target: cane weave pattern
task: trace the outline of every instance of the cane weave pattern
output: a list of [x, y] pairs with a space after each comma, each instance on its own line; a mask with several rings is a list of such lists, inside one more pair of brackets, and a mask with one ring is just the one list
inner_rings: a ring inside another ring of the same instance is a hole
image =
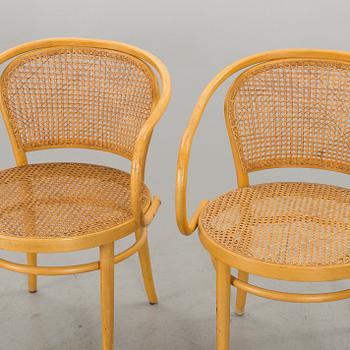
[[19, 147], [25, 151], [44, 147], [70, 145], [94, 147], [114, 152], [131, 159], [135, 142], [141, 128], [151, 113], [155, 95], [155, 78], [149, 67], [136, 57], [112, 50], [83, 47], [61, 47], [42, 50], [35, 50], [31, 53], [20, 56], [9, 65], [2, 76], [2, 99]]
[[303, 59], [289, 59], [260, 64], [242, 73], [232, 85], [227, 95], [225, 104], [226, 116], [229, 127], [229, 131], [238, 147], [243, 167], [247, 172], [267, 168], [283, 166], [310, 166], [350, 173], [350, 64], [338, 61]]
[[208, 236], [221, 246], [236, 254], [266, 262], [287, 265], [316, 266], [350, 263], [350, 190], [334, 186], [305, 183], [270, 183], [243, 188], [227, 193], [208, 203], [200, 218], [200, 225]]
[[[97, 165], [73, 163], [43, 163], [23, 166], [0, 171], [0, 236], [7, 236], [29, 238], [62, 238], [85, 235], [112, 228], [133, 218], [130, 197], [130, 175], [120, 170]], [[143, 185], [140, 198], [142, 209], [146, 210], [150, 203], [150, 194], [148, 188]]]

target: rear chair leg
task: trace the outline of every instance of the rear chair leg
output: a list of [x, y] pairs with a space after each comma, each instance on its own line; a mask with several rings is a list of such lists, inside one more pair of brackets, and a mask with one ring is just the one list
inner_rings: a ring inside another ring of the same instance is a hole
[[[235, 314], [239, 316], [243, 315], [245, 310], [246, 298], [247, 292], [239, 289], [237, 287], [236, 305], [235, 310]], [[249, 274], [243, 271], [238, 271], [238, 279], [245, 282], [248, 282]]]
[[[148, 239], [139, 251], [139, 259], [143, 276], [145, 288], [150, 304], [153, 305], [158, 303], [158, 300], [155, 288], [154, 280], [153, 278], [151, 262], [149, 250]], [[135, 234], [137, 239], [141, 236], [143, 230], [147, 230], [147, 228], [146, 227], [136, 230]]]
[[[28, 290], [30, 293], [34, 293], [37, 292], [37, 276], [35, 275], [29, 274], [28, 277]], [[27, 253], [27, 265], [32, 266], [37, 266], [37, 254], [35, 253]]]

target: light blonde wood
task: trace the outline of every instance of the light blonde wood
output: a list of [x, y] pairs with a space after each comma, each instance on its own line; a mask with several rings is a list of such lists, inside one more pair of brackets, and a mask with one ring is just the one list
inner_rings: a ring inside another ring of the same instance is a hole
[[[33, 293], [37, 292], [37, 276], [35, 275], [29, 274], [28, 277], [28, 291], [31, 293]], [[28, 253], [27, 256], [27, 264], [30, 266], [36, 266], [37, 264], [37, 254], [33, 253]]]
[[[228, 90], [225, 100], [225, 118], [233, 152], [241, 156], [234, 159], [235, 163], [247, 172], [250, 172], [279, 167], [307, 167], [325, 169], [350, 174], [349, 160], [347, 151], [343, 151], [342, 143], [337, 142], [340, 137], [336, 135], [329, 135], [326, 131], [329, 127], [330, 120], [336, 120], [339, 124], [337, 130], [341, 135], [348, 132], [347, 117], [334, 106], [345, 102], [333, 97], [334, 91], [338, 91], [343, 89], [339, 74], [348, 80], [350, 66], [348, 60], [327, 57], [326, 51], [323, 57], [312, 58], [303, 56], [270, 60], [249, 67], [236, 78]], [[275, 130], [269, 135], [282, 133], [295, 136], [297, 131], [303, 128], [303, 142], [293, 142], [289, 143], [286, 137], [266, 138], [266, 130]], [[326, 105], [331, 99], [334, 109], [330, 112], [326, 107], [314, 115], [311, 108], [306, 108], [299, 114], [301, 106]], [[299, 99], [295, 99], [295, 94], [288, 89], [291, 84], [298, 90], [301, 81], [306, 85], [310, 86], [311, 94], [300, 91]], [[317, 119], [318, 126], [308, 133], [305, 120]], [[266, 100], [258, 101], [258, 94], [269, 94], [269, 107], [264, 108]], [[280, 127], [279, 122], [288, 119], [290, 115], [294, 116], [293, 126], [289, 128], [288, 122]], [[280, 103], [287, 103], [293, 99], [291, 108], [279, 109]], [[323, 150], [327, 155], [321, 152], [316, 156], [314, 152], [316, 146]], [[269, 124], [269, 115], [280, 121], [276, 123]], [[265, 84], [276, 87], [271, 95]], [[326, 80], [337, 82], [331, 89]], [[255, 119], [259, 124], [250, 124]], [[310, 81], [310, 72], [313, 76]]]
[[160, 199], [156, 196], [153, 199], [149, 208], [145, 213], [144, 216], [144, 227], [148, 226], [153, 220], [159, 208], [161, 203]]
[[[143, 276], [144, 283], [146, 292], [149, 300], [149, 303], [153, 305], [158, 303], [158, 299], [155, 288], [152, 270], [151, 261], [149, 250], [148, 239], [139, 251], [139, 259]], [[135, 234], [137, 239], [141, 239], [140, 238], [142, 234], [142, 231], [147, 231], [147, 228], [143, 228], [136, 231]]]
[[216, 336], [216, 346], [217, 350], [229, 350], [230, 328], [230, 282], [231, 276], [230, 267], [226, 265], [220, 261], [216, 261], [216, 305], [217, 303], [216, 311], [217, 315]]
[[[203, 91], [194, 109], [181, 141], [178, 158], [176, 184], [176, 209], [177, 221], [180, 231], [186, 235], [190, 234], [197, 228], [200, 215], [207, 202], [205, 201], [201, 202], [190, 221], [187, 218], [187, 204], [186, 195], [188, 176], [188, 166], [190, 153], [193, 139], [203, 113], [210, 99], [214, 93], [221, 85], [225, 81], [234, 74], [246, 68], [259, 63], [276, 60], [296, 58], [324, 59], [348, 62], [350, 62], [350, 54], [347, 52], [324, 50], [290, 49], [292, 50], [277, 50], [254, 55], [240, 60], [233, 63], [221, 71], [207, 86]], [[235, 255], [221, 247], [207, 237], [203, 229], [199, 227], [201, 241], [209, 252], [217, 259], [220, 259], [229, 265], [243, 271], [268, 277], [279, 279], [285, 279], [297, 281], [328, 281], [348, 278], [350, 275], [350, 265], [343, 265], [321, 266], [316, 268], [312, 267], [286, 266], [281, 267], [280, 265], [261, 262], [257, 265], [255, 260], [240, 256]], [[231, 145], [236, 168], [238, 187], [244, 187], [249, 186], [248, 174], [244, 169], [239, 155], [238, 147], [230, 135]]]
[[[100, 268], [100, 265], [98, 261], [93, 262], [84, 264], [67, 266], [33, 266], [15, 263], [8, 261], [4, 259], [0, 259], [0, 267], [4, 268], [11, 271], [28, 274], [35, 275], [47, 275], [47, 276], [72, 274], [76, 274], [88, 272], [96, 270]], [[114, 256], [114, 262], [115, 264], [119, 263], [123, 261], [140, 250], [144, 245], [147, 241], [147, 230], [142, 230], [135, 243], [130, 247], [124, 251]]]
[[[125, 237], [136, 230], [137, 227], [134, 220], [129, 220], [118, 226], [118, 229], [114, 228], [80, 237], [71, 237], [63, 239], [58, 239], [54, 238], [50, 239], [28, 239], [24, 240], [21, 238], [4, 236], [1, 238], [0, 245], [2, 249], [14, 251], [40, 252], [49, 253], [54, 249], [55, 252], [65, 252], [81, 250], [96, 247], [101, 240], [104, 242], [108, 242], [121, 239]], [[151, 223], [157, 212], [160, 205], [159, 197], [154, 197], [150, 205], [144, 214], [145, 222], [148, 226]], [[103, 238], [101, 236], [103, 231]]]
[[[29, 275], [29, 289], [34, 291], [36, 287], [35, 283], [36, 275], [59, 275], [81, 273], [101, 269], [101, 291], [103, 334], [103, 349], [113, 350], [113, 312], [114, 264], [119, 263], [139, 251], [147, 291], [151, 302], [157, 301], [153, 282], [148, 248], [146, 227], [151, 223], [157, 212], [160, 205], [159, 197], [154, 197], [147, 208], [142, 207], [141, 199], [145, 170], [147, 153], [154, 128], [166, 109], [171, 95], [171, 85], [170, 78], [167, 68], [158, 58], [143, 50], [127, 44], [113, 41], [93, 39], [69, 38], [52, 38], [26, 43], [10, 49], [0, 54], [0, 64], [10, 61], [14, 62], [19, 56], [23, 57], [34, 52], [48, 53], [52, 48], [70, 47], [114, 50], [121, 54], [129, 55], [130, 60], [136, 60], [147, 67], [149, 74], [152, 78], [153, 94], [153, 100], [151, 114], [144, 123], [137, 136], [134, 146], [132, 156], [123, 153], [113, 152], [130, 160], [130, 195], [133, 218], [113, 227], [97, 232], [69, 237], [52, 237], [48, 238], [0, 236], [0, 249], [28, 253], [28, 261], [27, 265], [15, 263], [0, 259], [0, 267]], [[100, 247], [102, 261], [72, 266], [36, 266], [35, 257], [37, 253], [48, 253], [69, 252]], [[0, 107], [8, 132], [17, 166], [27, 165], [26, 151], [33, 151], [44, 149], [58, 148], [58, 145], [40, 146], [33, 148], [29, 147], [24, 150], [15, 135], [5, 103], [0, 97]], [[135, 244], [125, 251], [114, 256], [112, 248], [115, 242], [135, 232], [139, 232]], [[69, 145], [64, 144], [61, 148], [75, 147], [112, 152], [97, 146], [74, 144]]]
[[101, 298], [101, 307], [102, 329], [102, 350], [114, 350], [114, 260], [114, 243], [110, 243], [100, 247], [100, 270]]
[[[52, 39], [45, 39], [23, 44], [8, 50], [0, 54], [0, 64], [17, 56], [30, 51], [37, 50], [41, 50], [63, 46], [103, 48], [122, 52], [136, 57], [144, 61], [151, 66], [158, 72], [161, 83], [161, 91], [156, 91], [153, 110], [151, 115], [144, 124], [137, 138], [131, 163], [131, 196], [132, 208], [134, 215], [134, 220], [110, 229], [95, 233], [88, 237], [77, 237], [65, 239], [19, 239], [14, 238], [9, 240], [5, 238], [0, 240], [0, 249], [30, 252], [61, 252], [87, 249], [122, 238], [135, 231], [139, 227], [150, 223], [145, 217], [146, 213], [142, 211], [139, 199], [144, 177], [146, 159], [149, 143], [155, 126], [163, 114], [169, 102], [171, 94], [171, 85], [169, 73], [165, 65], [157, 58], [151, 54], [145, 51], [130, 45], [113, 41], [93, 39], [69, 38], [54, 38]], [[22, 165], [27, 163], [26, 155], [18, 143], [14, 135], [7, 111], [1, 98], [1, 109], [9, 135], [13, 149], [17, 165]], [[79, 146], [79, 147], [91, 149], [99, 149], [95, 147]], [[53, 146], [48, 148], [57, 148], [57, 146]], [[147, 216], [152, 219], [152, 214]]]
[[[273, 299], [294, 302], [315, 302], [339, 300], [350, 297], [348, 290], [331, 293], [317, 294], [298, 294], [277, 292], [268, 290], [248, 284], [248, 274], [256, 274], [264, 277], [291, 281], [308, 282], [341, 280], [350, 278], [350, 264], [346, 263], [312, 266], [286, 265], [262, 261], [235, 253], [214, 241], [207, 233], [201, 223], [201, 216], [208, 204], [207, 200], [201, 201], [193, 216], [188, 219], [187, 212], [187, 189], [189, 160], [193, 139], [196, 133], [199, 123], [208, 103], [215, 92], [224, 82], [235, 74], [243, 71], [247, 72], [251, 67], [270, 62], [279, 62], [296, 59], [306, 62], [308, 59], [324, 61], [332, 61], [334, 65], [350, 61], [350, 52], [323, 50], [291, 49], [266, 52], [250, 56], [237, 61], [226, 67], [213, 78], [205, 88], [200, 96], [194, 109], [180, 143], [178, 157], [176, 183], [176, 216], [178, 227], [183, 234], [190, 235], [198, 227], [200, 241], [211, 256], [217, 271], [217, 276], [220, 276], [219, 271], [225, 270], [224, 266], [236, 268], [239, 272], [238, 278], [234, 280], [234, 286], [238, 289], [237, 296], [236, 313], [243, 314], [247, 292], [260, 296]], [[242, 161], [240, 146], [234, 138], [227, 112], [227, 104], [225, 104], [225, 117], [236, 173], [237, 184], [239, 188], [250, 186], [248, 172]], [[259, 170], [267, 169], [275, 167], [295, 167], [316, 168], [335, 171], [350, 174], [349, 167], [343, 163], [337, 166], [330, 164], [323, 164], [319, 162], [311, 165], [307, 162], [302, 165], [294, 165], [293, 159], [285, 164], [275, 166], [272, 161], [264, 167], [262, 160]], [[217, 305], [223, 305], [227, 300], [227, 294], [218, 288]], [[224, 330], [228, 332], [229, 328], [229, 320], [227, 316], [221, 318]], [[223, 341], [217, 344], [217, 349], [228, 349], [227, 342]], [[251, 167], [249, 173], [258, 170]], [[224, 338], [228, 338], [226, 332]]]
[[[244, 314], [246, 301], [247, 292], [244, 290], [237, 288], [237, 292], [236, 301], [235, 311], [236, 315], [240, 316]], [[238, 271], [238, 279], [245, 282], [248, 282], [249, 274], [243, 271]]]
[[255, 286], [238, 279], [231, 275], [231, 284], [237, 288], [255, 295], [258, 296], [274, 300], [297, 303], [315, 303], [335, 301], [346, 299], [350, 297], [350, 289], [343, 290], [329, 293], [310, 294], [290, 293], [283, 292], [265, 289], [260, 287]]
[[340, 264], [327, 266], [309, 267], [286, 265], [282, 265], [265, 262], [261, 262], [257, 263], [256, 260], [237, 255], [227, 250], [223, 249], [215, 242], [208, 237], [204, 230], [201, 229], [201, 225], [199, 225], [199, 237], [202, 244], [210, 253], [215, 259], [220, 259], [230, 266], [248, 273], [274, 279], [302, 282], [312, 282], [331, 281], [348, 279], [350, 275], [350, 266], [348, 265]]
[[[203, 113], [210, 99], [217, 89], [229, 78], [234, 74], [246, 68], [259, 63], [276, 60], [296, 58], [302, 58], [325, 59], [350, 62], [350, 55], [348, 52], [324, 50], [291, 49], [289, 50], [278, 50], [261, 53], [247, 57], [237, 61], [226, 67], [213, 78], [203, 91], [199, 98], [188, 123], [188, 125], [181, 139], [178, 156], [176, 184], [176, 215], [179, 228], [182, 233], [187, 235], [190, 234], [197, 228], [199, 215], [205, 205], [205, 201], [201, 202], [190, 221], [187, 217], [187, 206], [186, 195], [188, 176], [188, 166], [190, 153], [193, 140]], [[244, 187], [249, 185], [248, 173], [244, 170], [239, 154], [238, 147], [230, 135], [232, 151], [236, 169], [238, 187]]]

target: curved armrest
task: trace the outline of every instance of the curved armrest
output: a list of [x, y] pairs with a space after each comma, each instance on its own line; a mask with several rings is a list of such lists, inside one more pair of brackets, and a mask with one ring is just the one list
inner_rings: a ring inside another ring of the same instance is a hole
[[249, 58], [238, 61], [230, 65], [221, 71], [207, 86], [203, 91], [196, 105], [183, 136], [180, 145], [178, 157], [176, 183], [176, 215], [178, 227], [183, 234], [188, 235], [194, 232], [198, 225], [199, 216], [207, 201], [202, 201], [199, 205], [192, 218], [188, 221], [186, 198], [187, 182], [188, 164], [192, 142], [203, 113], [211, 97], [220, 85], [229, 77], [236, 72], [250, 64], [253, 61], [261, 57], [257, 55]]
[[186, 129], [181, 141], [178, 156], [176, 182], [176, 218], [178, 226], [181, 232], [186, 235], [192, 234], [197, 228], [199, 216], [207, 201], [205, 200], [201, 202], [190, 220], [187, 216], [187, 202], [186, 198], [187, 188], [187, 180], [189, 157], [193, 139], [206, 104], [209, 99], [204, 94], [207, 88], [203, 93], [198, 102], [191, 117], [188, 127]]
[[[154, 57], [152, 59], [158, 63], [155, 66], [160, 76], [162, 84], [162, 92], [154, 110], [143, 126], [136, 140], [131, 166], [131, 202], [133, 214], [137, 225], [140, 226], [147, 226], [149, 223], [149, 219], [144, 217], [144, 213], [142, 211], [140, 198], [142, 186], [144, 180], [145, 166], [149, 145], [154, 128], [164, 112], [169, 102], [171, 95], [171, 86], [170, 77], [166, 67], [163, 63]], [[159, 206], [160, 202], [156, 204]]]

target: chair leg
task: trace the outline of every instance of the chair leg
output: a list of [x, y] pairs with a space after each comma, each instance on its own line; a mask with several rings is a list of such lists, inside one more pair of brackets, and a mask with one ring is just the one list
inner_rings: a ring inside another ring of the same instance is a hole
[[[239, 316], [243, 315], [245, 310], [246, 298], [247, 292], [239, 289], [237, 289], [236, 304], [235, 310], [235, 314]], [[245, 282], [248, 282], [249, 274], [243, 271], [238, 271], [238, 279]]]
[[230, 282], [231, 276], [231, 271], [230, 267], [218, 260], [216, 260], [216, 305], [217, 322], [216, 329], [216, 350], [229, 350], [230, 330], [230, 298], [231, 286]]
[[102, 330], [102, 350], [114, 350], [114, 241], [113, 243], [109, 243], [100, 247], [100, 272], [101, 306]]
[[[37, 277], [38, 276], [29, 274], [28, 277], [28, 290], [30, 293], [34, 293], [37, 292]], [[27, 265], [33, 266], [37, 266], [37, 254], [35, 253], [27, 253]]]
[[[148, 239], [143, 246], [139, 251], [139, 259], [143, 276], [145, 288], [150, 304], [153, 305], [158, 303], [158, 300], [155, 288], [154, 280], [153, 278], [151, 262], [149, 250]], [[142, 233], [142, 230], [147, 230], [147, 228], [142, 228], [135, 232], [137, 240]]]

